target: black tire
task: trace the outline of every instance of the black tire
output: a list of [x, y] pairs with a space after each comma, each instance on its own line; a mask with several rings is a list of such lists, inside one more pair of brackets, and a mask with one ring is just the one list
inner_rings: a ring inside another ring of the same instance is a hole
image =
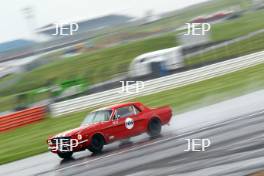
[[154, 118], [152, 119], [151, 119], [148, 125], [148, 132], [147, 132], [149, 136], [155, 138], [155, 137], [159, 137], [161, 132], [162, 126], [160, 120], [158, 118]]
[[57, 155], [61, 158], [65, 159], [69, 159], [72, 158], [73, 152], [58, 152]]
[[92, 140], [90, 146], [89, 145], [88, 150], [95, 154], [101, 153], [103, 149], [104, 143], [105, 145], [104, 138], [100, 135], [96, 135], [92, 137]]

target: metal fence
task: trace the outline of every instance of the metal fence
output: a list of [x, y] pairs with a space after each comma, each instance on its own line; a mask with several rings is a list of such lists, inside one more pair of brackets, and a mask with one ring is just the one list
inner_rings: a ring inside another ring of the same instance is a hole
[[[238, 70], [250, 67], [264, 62], [264, 51], [259, 52], [244, 56], [222, 62], [191, 70], [151, 80], [145, 82], [145, 88], [141, 91], [137, 93], [128, 93], [122, 92], [122, 87], [118, 88], [77, 98], [57, 103], [51, 104], [50, 107], [53, 116], [57, 116], [83, 110], [89, 108], [109, 104], [109, 103], [122, 101], [133, 98], [139, 96], [147, 95], [170, 89], [179, 87], [205, 80], [215, 77], [234, 72]], [[131, 89], [136, 89], [136, 84], [131, 85]]]

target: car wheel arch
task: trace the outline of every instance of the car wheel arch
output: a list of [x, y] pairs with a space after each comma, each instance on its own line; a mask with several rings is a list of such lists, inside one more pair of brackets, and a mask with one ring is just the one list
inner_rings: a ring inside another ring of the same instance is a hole
[[98, 136], [102, 138], [104, 142], [105, 145], [107, 142], [105, 137], [102, 133], [98, 132], [97, 132], [93, 134], [92, 134], [90, 138], [91, 141], [94, 137]]
[[148, 122], [149, 123], [153, 120], [157, 120], [161, 122], [161, 120], [158, 116], [154, 116], [150, 118]]

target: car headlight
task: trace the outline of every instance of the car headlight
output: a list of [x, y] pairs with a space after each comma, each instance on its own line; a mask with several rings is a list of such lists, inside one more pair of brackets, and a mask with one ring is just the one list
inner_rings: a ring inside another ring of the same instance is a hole
[[78, 140], [82, 140], [82, 135], [80, 134], [78, 134], [77, 137]]
[[48, 142], [49, 145], [53, 144], [52, 143], [51, 139], [49, 139]]

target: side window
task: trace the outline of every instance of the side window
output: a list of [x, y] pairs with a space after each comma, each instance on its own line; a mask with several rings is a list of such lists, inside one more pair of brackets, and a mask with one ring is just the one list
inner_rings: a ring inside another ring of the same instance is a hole
[[134, 113], [135, 115], [141, 112], [140, 109], [133, 105]]
[[126, 107], [118, 108], [116, 111], [116, 118], [120, 118], [129, 116], [137, 114], [136, 113], [136, 111], [134, 106], [124, 106]]

